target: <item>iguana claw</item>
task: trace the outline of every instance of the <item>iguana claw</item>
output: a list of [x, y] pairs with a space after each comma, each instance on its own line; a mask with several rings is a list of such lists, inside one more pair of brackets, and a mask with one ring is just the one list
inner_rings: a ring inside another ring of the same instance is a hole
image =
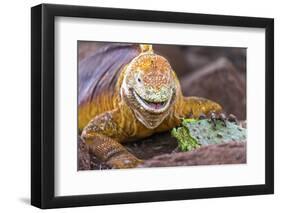
[[226, 128], [226, 121], [227, 119], [225, 114], [223, 113], [221, 113], [217, 114], [213, 112], [210, 114], [210, 118], [214, 128], [216, 127], [216, 121], [218, 121], [218, 120], [223, 122], [223, 124]]

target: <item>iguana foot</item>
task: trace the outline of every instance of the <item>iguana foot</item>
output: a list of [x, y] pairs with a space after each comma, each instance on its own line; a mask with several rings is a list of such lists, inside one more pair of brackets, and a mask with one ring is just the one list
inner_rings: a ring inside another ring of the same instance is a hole
[[199, 117], [200, 120], [205, 119], [210, 118], [210, 122], [212, 122], [214, 129], [216, 126], [216, 122], [218, 121], [222, 121], [224, 126], [226, 127], [227, 125], [226, 126], [226, 121], [238, 123], [236, 116], [232, 114], [229, 114], [228, 118], [224, 113], [220, 113], [218, 114], [214, 112], [211, 112], [209, 116], [204, 115], [206, 114], [201, 114]]
[[214, 127], [216, 127], [216, 121], [221, 121], [223, 122], [223, 126], [227, 127], [226, 126], [226, 119], [227, 121], [225, 114], [223, 113], [215, 114], [217, 113], [212, 112], [210, 116], [211, 120], [211, 123], [212, 121]]
[[138, 164], [142, 162], [142, 161], [129, 152], [127, 149], [118, 142], [104, 135], [99, 134], [95, 134], [88, 138], [86, 140], [84, 135], [84, 139], [86, 142], [87, 147], [90, 153], [93, 154], [100, 160], [106, 164], [110, 167], [115, 169], [128, 168], [133, 168], [138, 166]]
[[111, 168], [119, 168], [117, 169], [126, 168], [130, 168], [137, 167], [142, 161], [140, 160], [131, 153], [119, 142], [126, 138], [126, 134], [124, 134], [124, 130], [118, 127], [117, 118], [120, 114], [120, 110], [113, 110], [100, 115], [91, 120], [82, 132], [81, 137], [85, 142], [87, 146], [89, 152], [102, 162], [106, 164]]

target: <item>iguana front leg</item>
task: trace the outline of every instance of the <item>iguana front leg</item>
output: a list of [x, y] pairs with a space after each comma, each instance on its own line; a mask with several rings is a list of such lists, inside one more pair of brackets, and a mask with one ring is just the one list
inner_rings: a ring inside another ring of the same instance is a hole
[[204, 98], [198, 97], [183, 97], [183, 99], [180, 110], [182, 111], [182, 114], [186, 117], [198, 118], [202, 115], [211, 116], [211, 113], [215, 113], [218, 114], [222, 112], [222, 108], [219, 104], [215, 102]]
[[100, 115], [91, 120], [87, 126], [83, 130], [81, 137], [85, 142], [88, 148], [90, 153], [92, 153], [102, 161], [108, 165], [113, 168], [129, 168], [136, 167], [141, 161], [132, 154], [128, 152], [126, 148], [119, 143], [126, 138], [126, 134], [122, 128], [121, 129], [118, 121], [119, 116], [121, 116], [119, 110], [112, 110], [114, 111], [107, 112]]

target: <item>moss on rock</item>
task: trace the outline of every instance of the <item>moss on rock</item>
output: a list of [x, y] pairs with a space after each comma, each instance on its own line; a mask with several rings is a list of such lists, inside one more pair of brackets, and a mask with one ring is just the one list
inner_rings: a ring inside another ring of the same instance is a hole
[[227, 125], [224, 125], [223, 121], [218, 120], [214, 123], [209, 119], [200, 120], [188, 119], [184, 119], [182, 122], [182, 127], [174, 128], [171, 133], [173, 137], [177, 139], [180, 151], [190, 151], [204, 145], [217, 144], [230, 142], [234, 141], [235, 142], [246, 142], [246, 129], [241, 127], [235, 123], [227, 121], [224, 123]]

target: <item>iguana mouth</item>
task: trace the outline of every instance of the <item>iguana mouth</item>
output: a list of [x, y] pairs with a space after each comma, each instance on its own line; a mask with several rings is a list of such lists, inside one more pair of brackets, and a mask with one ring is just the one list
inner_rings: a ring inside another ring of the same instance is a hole
[[142, 107], [148, 111], [157, 112], [161, 112], [165, 111], [168, 106], [169, 100], [161, 102], [153, 102], [146, 100], [139, 95], [136, 91], [133, 91], [134, 95], [139, 103], [143, 106]]

